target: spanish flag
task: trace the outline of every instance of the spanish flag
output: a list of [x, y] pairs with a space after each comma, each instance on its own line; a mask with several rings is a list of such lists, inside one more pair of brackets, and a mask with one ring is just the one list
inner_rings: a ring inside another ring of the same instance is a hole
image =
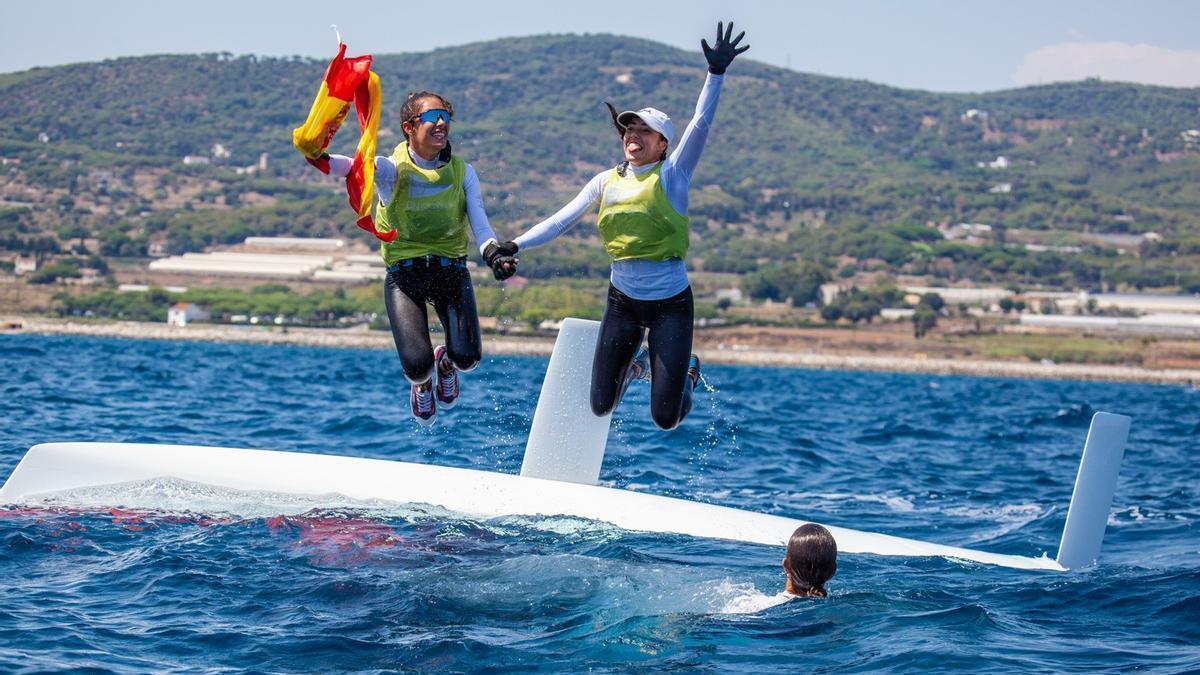
[[396, 231], [381, 232], [376, 229], [371, 214], [374, 198], [374, 161], [381, 106], [381, 88], [378, 76], [370, 70], [372, 62], [371, 54], [349, 59], [345, 57], [346, 43], [339, 43], [339, 50], [327, 69], [305, 123], [293, 131], [293, 144], [305, 157], [307, 161], [325, 173], [329, 173], [329, 161], [322, 156], [347, 115], [352, 101], [356, 109], [361, 134], [350, 172], [346, 178], [346, 188], [351, 206], [357, 213], [357, 225], [385, 241], [392, 241], [396, 236]]

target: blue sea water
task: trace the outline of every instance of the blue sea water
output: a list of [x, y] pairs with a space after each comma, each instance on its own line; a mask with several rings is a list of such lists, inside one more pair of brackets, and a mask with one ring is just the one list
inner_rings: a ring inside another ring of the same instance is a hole
[[[402, 505], [268, 501], [239, 493], [164, 480], [0, 509], [0, 671], [462, 671], [941, 672], [1183, 672], [1200, 668], [1200, 392], [1179, 387], [711, 366], [691, 416], [679, 431], [660, 433], [649, 422], [646, 386], [633, 386], [615, 417], [601, 479], [610, 485], [1023, 556], [1055, 553], [1091, 413], [1101, 410], [1130, 414], [1134, 422], [1099, 566], [1070, 573], [1024, 572], [942, 559], [842, 555], [827, 599], [780, 602], [782, 549], [622, 531], [602, 523], [560, 518], [476, 521]], [[428, 430], [412, 422], [395, 354], [383, 351], [22, 336], [0, 336], [0, 475], [7, 476], [30, 445], [62, 440], [197, 444], [278, 449], [424, 462], [516, 473], [546, 362], [539, 358], [491, 357], [464, 378], [461, 404]]]

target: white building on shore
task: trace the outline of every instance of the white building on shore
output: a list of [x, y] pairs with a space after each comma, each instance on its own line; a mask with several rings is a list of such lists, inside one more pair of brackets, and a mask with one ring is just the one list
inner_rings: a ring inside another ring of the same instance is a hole
[[1083, 312], [1093, 300], [1095, 310], [1109, 310], [1126, 311], [1137, 315], [1160, 314], [1183, 314], [1200, 315], [1200, 296], [1192, 295], [1167, 295], [1123, 293], [1054, 292], [1031, 291], [1024, 294], [1033, 306], [1037, 306], [1040, 300], [1049, 300], [1054, 302], [1063, 313]]
[[211, 317], [201, 306], [191, 303], [176, 303], [168, 309], [167, 323], [171, 326], [182, 327], [193, 321], [206, 320]]
[[355, 254], [343, 238], [270, 237], [247, 237], [241, 250], [215, 250], [204, 253], [190, 253], [153, 260], [148, 266], [147, 271], [168, 274], [194, 274], [210, 276], [221, 275], [303, 281], [307, 280], [352, 283], [363, 283], [381, 280], [385, 274], [385, 268], [379, 254]]
[[1099, 330], [1146, 334], [1181, 335], [1200, 336], [1200, 316], [1179, 314], [1151, 314], [1135, 317], [1115, 317], [1097, 316], [1022, 314], [1020, 318], [1020, 325], [1048, 328], [1059, 328], [1079, 330]]

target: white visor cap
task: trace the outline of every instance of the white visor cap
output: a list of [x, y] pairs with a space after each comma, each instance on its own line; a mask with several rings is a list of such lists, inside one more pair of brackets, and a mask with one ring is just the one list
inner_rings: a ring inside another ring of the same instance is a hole
[[619, 114], [617, 118], [618, 124], [625, 128], [634, 117], [642, 120], [648, 127], [662, 135], [669, 144], [673, 140], [674, 132], [673, 124], [669, 116], [657, 109], [651, 107], [647, 107], [636, 111], [626, 111]]

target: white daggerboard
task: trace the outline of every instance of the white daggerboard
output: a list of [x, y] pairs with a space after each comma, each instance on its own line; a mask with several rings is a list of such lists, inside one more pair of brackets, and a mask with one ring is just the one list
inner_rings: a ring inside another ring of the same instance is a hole
[[599, 332], [599, 322], [572, 318], [563, 321], [551, 356], [530, 430], [520, 475], [533, 478], [541, 478], [592, 485], [598, 482], [612, 415], [596, 416], [591, 412], [590, 399], [592, 363]]

